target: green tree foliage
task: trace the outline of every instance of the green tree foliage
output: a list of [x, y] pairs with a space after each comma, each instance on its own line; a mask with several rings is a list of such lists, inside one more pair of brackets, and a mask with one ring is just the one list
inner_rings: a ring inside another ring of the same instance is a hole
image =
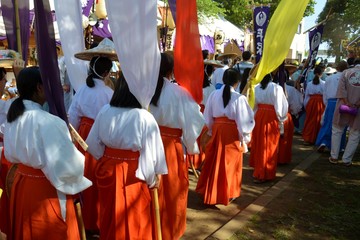
[[[241, 28], [251, 27], [252, 21], [252, 9], [255, 5], [258, 6], [262, 4], [265, 5], [270, 5], [271, 13], [273, 13], [281, 0], [264, 0], [260, 1], [238, 0], [214, 0], [214, 2], [218, 3], [220, 7], [224, 9], [224, 15], [226, 19]], [[314, 13], [315, 0], [310, 0], [307, 8], [305, 12], [304, 16], [308, 16]], [[212, 0], [201, 0], [204, 1], [212, 2]], [[203, 12], [202, 10], [199, 6], [199, 11]]]
[[336, 56], [337, 62], [342, 56], [346, 56], [346, 52], [341, 50], [340, 46], [342, 40], [350, 40], [350, 41], [360, 34], [360, 20], [359, 16], [360, 2], [359, 0], [328, 0], [323, 10], [318, 17], [317, 21], [320, 22], [324, 20], [329, 13], [331, 8], [331, 15], [326, 23], [324, 30], [323, 37], [323, 41], [329, 43], [328, 55]]

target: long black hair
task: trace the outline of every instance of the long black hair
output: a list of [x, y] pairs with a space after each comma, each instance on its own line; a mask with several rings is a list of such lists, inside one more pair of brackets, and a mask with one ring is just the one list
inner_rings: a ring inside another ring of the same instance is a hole
[[163, 78], [167, 76], [173, 72], [174, 68], [174, 61], [172, 56], [166, 53], [161, 53], [161, 60], [159, 73], [158, 80], [155, 92], [152, 98], [150, 103], [156, 106], [160, 97], [162, 88], [164, 83], [164, 79]]
[[266, 89], [266, 88], [271, 81], [272, 81], [272, 77], [271, 74], [267, 74], [260, 83], [262, 89]]
[[224, 109], [230, 101], [231, 95], [230, 87], [239, 82], [241, 79], [240, 73], [236, 70], [232, 68], [228, 68], [230, 69], [225, 70], [223, 77], [224, 86], [223, 93], [222, 98], [223, 96], [223, 101]]
[[86, 82], [87, 86], [91, 88], [95, 86], [95, 82], [94, 82], [93, 78], [97, 78], [102, 79], [102, 76], [105, 72], [109, 72], [112, 67], [112, 62], [109, 58], [105, 57], [96, 56], [92, 58], [89, 64], [89, 74], [86, 80]]
[[204, 67], [204, 73], [203, 84], [203, 88], [205, 88], [209, 86], [210, 86], [211, 82], [210, 77], [212, 74], [214, 70], [214, 67], [212, 65], [206, 64]]
[[110, 105], [115, 107], [134, 108], [142, 108], [141, 104], [139, 102], [133, 94], [131, 93], [127, 83], [124, 76], [122, 72], [121, 72], [118, 80], [116, 81], [113, 95], [110, 101]]
[[14, 121], [25, 112], [25, 106], [23, 102], [24, 99], [31, 100], [36, 92], [38, 91], [38, 84], [42, 84], [42, 80], [39, 68], [36, 66], [24, 68], [19, 73], [16, 79], [16, 83], [19, 97], [14, 100], [11, 105], [8, 111], [7, 117], [7, 121], [10, 123]]
[[241, 94], [244, 89], [247, 83], [248, 79], [251, 69], [252, 68], [245, 68], [242, 75], [241, 76], [240, 91]]
[[314, 75], [315, 75], [312, 81], [312, 82], [314, 85], [318, 85], [320, 82], [320, 77], [323, 71], [321, 67], [317, 66], [316, 66], [314, 70]]

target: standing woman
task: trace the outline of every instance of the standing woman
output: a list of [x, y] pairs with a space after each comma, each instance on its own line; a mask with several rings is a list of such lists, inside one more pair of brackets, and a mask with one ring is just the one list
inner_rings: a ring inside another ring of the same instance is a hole
[[174, 67], [173, 57], [162, 52], [159, 76], [156, 89], [150, 105], [150, 111], [154, 116], [159, 126], [165, 151], [166, 160], [168, 168], [168, 174], [163, 176], [159, 189], [159, 199], [163, 239], [179, 239], [185, 231], [186, 225], [186, 214], [189, 182], [188, 179], [188, 165], [184, 158], [184, 154], [182, 146], [183, 141], [188, 154], [199, 154], [199, 148], [196, 141], [202, 130], [204, 123], [204, 119], [199, 106], [185, 89], [178, 85], [171, 83], [170, 79], [173, 73]]
[[246, 99], [246, 97], [235, 91], [240, 81], [240, 73], [232, 68], [228, 68], [224, 73], [223, 79], [224, 85], [221, 89], [217, 90], [211, 94], [207, 102], [204, 113], [205, 121], [208, 128], [208, 134], [212, 136], [206, 147], [205, 153], [206, 157], [203, 169], [196, 188], [196, 191], [204, 197], [204, 203], [210, 205], [219, 204], [228, 205], [230, 200], [240, 196], [242, 175], [243, 150], [243, 144], [250, 142], [250, 134], [255, 124], [254, 119], [254, 114]]
[[266, 181], [276, 179], [276, 170], [278, 158], [278, 148], [280, 133], [283, 133], [283, 124], [286, 119], [288, 111], [288, 103], [282, 87], [272, 82], [272, 78], [271, 74], [267, 74], [264, 78], [255, 88], [255, 126], [252, 135], [250, 158], [250, 166], [254, 166], [254, 171], [253, 175], [255, 183], [261, 183]]
[[74, 146], [66, 123], [61, 119], [41, 109], [46, 100], [42, 81], [38, 67], [31, 67], [21, 70], [17, 78], [17, 87], [20, 96], [12, 103], [8, 112], [4, 135], [4, 146], [6, 159], [13, 163], [18, 164], [10, 194], [10, 226], [11, 230], [9, 238], [14, 240], [23, 239], [79, 239], [79, 233], [72, 195], [79, 193], [90, 186], [91, 182], [84, 177], [84, 157]]
[[325, 106], [323, 102], [323, 95], [325, 82], [322, 80], [320, 80], [323, 71], [321, 67], [317, 66], [314, 70], [314, 77], [312, 81], [308, 83], [305, 92], [304, 106], [305, 108], [306, 114], [303, 132], [302, 135], [305, 144], [314, 144], [316, 140], [319, 131], [321, 127], [321, 118], [325, 109]]
[[167, 169], [164, 151], [159, 129], [155, 119], [147, 110], [143, 109], [138, 101], [130, 91], [122, 73], [120, 79], [116, 82], [114, 94], [110, 102], [101, 109], [86, 140], [89, 147], [88, 151], [98, 160], [95, 172], [99, 194], [100, 210], [100, 239], [108, 240], [119, 239], [153, 239], [151, 212], [151, 198], [149, 188], [158, 187], [159, 181], [159, 174], [167, 174]]
[[[89, 75], [86, 80], [86, 84], [79, 88], [79, 89], [74, 96], [69, 109], [69, 122], [78, 132], [80, 136], [85, 140], [88, 135], [95, 118], [100, 110], [104, 105], [109, 103], [113, 93], [113, 90], [109, 87], [105, 85], [104, 79], [109, 75], [112, 65], [112, 61], [106, 57], [94, 56], [91, 60], [89, 66]], [[90, 179], [94, 183], [92, 187], [83, 192], [83, 210], [84, 224], [88, 234], [98, 234], [98, 225], [99, 218], [98, 214], [99, 208], [97, 189], [94, 173], [96, 161], [89, 153], [84, 151], [79, 145], [77, 148], [85, 154], [85, 176]]]

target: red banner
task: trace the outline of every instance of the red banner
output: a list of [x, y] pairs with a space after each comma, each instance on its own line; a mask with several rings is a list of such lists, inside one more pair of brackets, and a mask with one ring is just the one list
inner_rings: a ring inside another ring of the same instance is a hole
[[174, 56], [174, 72], [176, 81], [182, 86], [188, 90], [196, 102], [201, 103], [203, 97], [202, 94], [202, 90], [204, 71], [204, 65], [202, 55], [200, 40], [200, 36], [198, 26], [197, 13], [196, 0], [176, 0], [176, 34]]

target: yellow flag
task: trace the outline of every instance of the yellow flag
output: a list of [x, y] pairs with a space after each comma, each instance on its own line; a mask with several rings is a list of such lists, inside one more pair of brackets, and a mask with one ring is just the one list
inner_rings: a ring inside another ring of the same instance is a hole
[[255, 76], [250, 76], [250, 87], [248, 97], [250, 106], [254, 108], [255, 102], [255, 97], [254, 86], [260, 82], [266, 74], [270, 73], [273, 71], [283, 62], [287, 55], [296, 32], [309, 0], [282, 0], [279, 4], [271, 18], [265, 35], [263, 53]]
[[3, 191], [0, 187], [0, 198], [1, 200], [2, 193]]

